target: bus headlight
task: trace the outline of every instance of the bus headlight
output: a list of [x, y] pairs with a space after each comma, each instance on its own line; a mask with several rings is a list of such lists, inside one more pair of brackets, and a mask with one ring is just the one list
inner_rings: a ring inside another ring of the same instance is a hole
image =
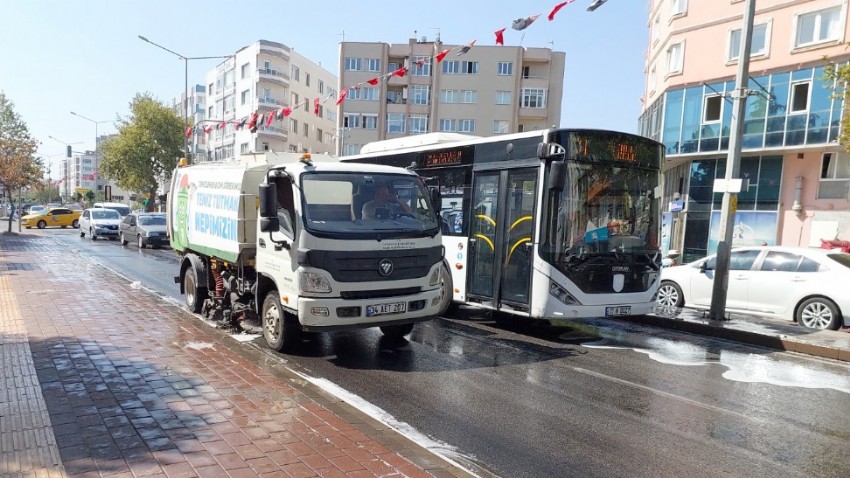
[[441, 278], [441, 267], [436, 267], [438, 268], [435, 268], [431, 275], [429, 279], [429, 285], [431, 286], [435, 286], [440, 284]]
[[549, 293], [554, 297], [564, 304], [569, 305], [580, 305], [580, 302], [571, 294], [558, 284], [552, 281], [550, 281]]
[[301, 292], [316, 293], [330, 293], [332, 290], [328, 279], [322, 274], [310, 272], [301, 272], [299, 275], [299, 287]]

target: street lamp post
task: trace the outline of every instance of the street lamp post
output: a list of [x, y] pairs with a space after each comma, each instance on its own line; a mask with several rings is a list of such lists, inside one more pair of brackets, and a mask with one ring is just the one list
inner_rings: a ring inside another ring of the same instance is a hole
[[[224, 59], [233, 57], [233, 55], [219, 56], [208, 56], [188, 57], [176, 52], [156, 43], [141, 35], [137, 35], [139, 39], [168, 52], [176, 56], [180, 59], [184, 61], [184, 77], [185, 97], [183, 105], [184, 121], [184, 132], [189, 126], [188, 114], [190, 91], [189, 93], [188, 74], [188, 61], [193, 60]], [[188, 158], [190, 154], [189, 147], [189, 137], [185, 136], [185, 153]]]
[[100, 175], [98, 170], [99, 164], [99, 151], [98, 138], [99, 140], [98, 131], [98, 124], [111, 122], [106, 120], [102, 121], [96, 121], [72, 111], [70, 113], [73, 115], [88, 121], [95, 124], [95, 163], [94, 167], [95, 171], [94, 182], [95, 195], [98, 191], [98, 184]]

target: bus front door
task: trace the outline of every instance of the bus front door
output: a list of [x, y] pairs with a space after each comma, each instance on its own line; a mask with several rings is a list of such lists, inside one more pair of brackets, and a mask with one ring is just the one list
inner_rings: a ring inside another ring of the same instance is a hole
[[468, 264], [468, 293], [470, 300], [498, 309], [528, 311], [531, 281], [532, 259], [531, 255], [534, 227], [534, 209], [536, 195], [538, 168], [524, 168], [520, 169], [477, 173], [474, 178], [472, 200], [473, 209], [470, 225], [470, 241], [471, 249]]

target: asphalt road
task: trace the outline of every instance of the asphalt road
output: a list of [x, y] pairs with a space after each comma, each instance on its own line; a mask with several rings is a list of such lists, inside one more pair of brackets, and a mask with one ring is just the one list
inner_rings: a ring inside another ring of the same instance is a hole
[[[481, 475], [534, 476], [850, 476], [850, 365], [601, 319], [577, 321], [564, 328], [499, 327], [488, 315], [464, 308], [455, 316], [417, 325], [409, 340], [393, 343], [374, 330], [311, 335], [294, 355], [283, 356], [267, 350], [258, 338], [240, 346], [255, 347], [314, 382]], [[40, 230], [67, 245], [72, 253], [85, 255], [166, 297], [179, 299], [178, 286], [172, 282], [178, 259], [170, 249], [138, 251], [133, 245], [123, 247], [114, 241], [80, 239], [76, 230]]]

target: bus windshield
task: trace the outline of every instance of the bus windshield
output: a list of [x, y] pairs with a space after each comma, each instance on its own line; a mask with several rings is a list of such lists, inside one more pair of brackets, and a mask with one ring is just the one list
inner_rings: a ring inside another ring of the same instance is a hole
[[302, 176], [302, 201], [306, 230], [327, 237], [350, 236], [388, 238], [434, 235], [439, 231], [437, 216], [432, 207], [427, 189], [418, 176], [409, 175], [362, 173], [313, 173]]
[[[548, 217], [543, 218], [543, 238], [541, 252], [543, 258], [572, 280], [585, 292], [599, 292], [611, 290], [608, 282], [599, 284], [601, 290], [597, 290], [590, 270], [602, 267], [608, 271], [632, 273], [633, 277], [640, 276], [642, 271], [632, 269], [637, 266], [648, 270], [657, 270], [658, 252], [658, 201], [653, 195], [659, 179], [658, 171], [617, 162], [597, 161], [567, 161], [566, 181], [563, 190], [547, 190]], [[650, 285], [638, 280], [631, 284], [627, 280], [625, 292], [645, 290]]]

